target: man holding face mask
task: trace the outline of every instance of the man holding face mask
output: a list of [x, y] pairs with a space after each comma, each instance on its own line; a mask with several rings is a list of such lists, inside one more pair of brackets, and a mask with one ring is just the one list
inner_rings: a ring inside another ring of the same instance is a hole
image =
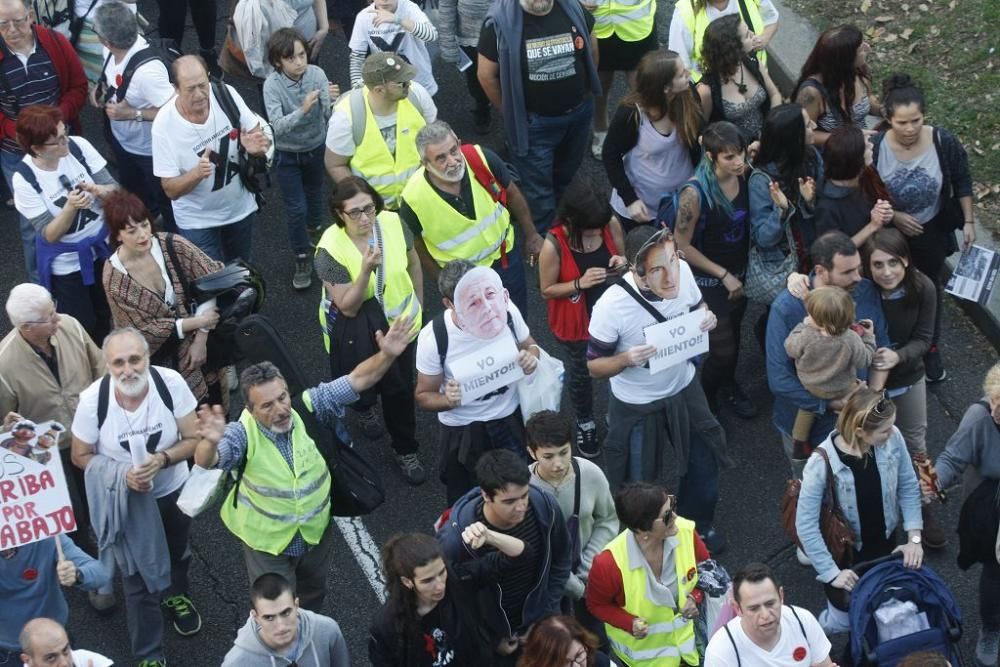
[[699, 329], [707, 333], [717, 325], [716, 317], [707, 307], [687, 263], [679, 255], [671, 232], [644, 226], [629, 232], [624, 247], [632, 269], [620, 282], [609, 288], [594, 306], [589, 328], [588, 367], [593, 378], [610, 378], [611, 390], [608, 406], [609, 429], [605, 445], [608, 479], [614, 491], [626, 481], [653, 481], [661, 475], [667, 439], [672, 444], [679, 468], [678, 513], [695, 521], [697, 530], [713, 555], [725, 550], [725, 538], [713, 528], [714, 513], [718, 498], [718, 469], [729, 464], [724, 431], [709, 409], [700, 383], [695, 382], [696, 368], [692, 358], [653, 374], [647, 365], [658, 349], [645, 341], [645, 328], [701, 308], [705, 315]]
[[534, 372], [537, 365], [537, 347], [519, 310], [511, 301], [496, 272], [486, 267], [476, 267], [466, 260], [453, 260], [445, 265], [437, 280], [446, 310], [422, 330], [418, 338], [416, 356], [417, 382], [415, 397], [419, 408], [439, 414], [441, 449], [447, 453], [442, 475], [449, 505], [476, 484], [474, 472], [476, 461], [484, 451], [500, 448], [509, 449], [526, 460], [522, 422], [514, 380]]

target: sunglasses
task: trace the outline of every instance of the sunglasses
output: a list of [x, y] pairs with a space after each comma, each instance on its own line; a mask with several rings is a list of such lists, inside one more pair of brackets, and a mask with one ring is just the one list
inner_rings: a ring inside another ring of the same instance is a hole
[[873, 414], [878, 417], [885, 417], [887, 416], [892, 405], [888, 396], [885, 390], [883, 390], [878, 400], [867, 410], [861, 423], [863, 426]]

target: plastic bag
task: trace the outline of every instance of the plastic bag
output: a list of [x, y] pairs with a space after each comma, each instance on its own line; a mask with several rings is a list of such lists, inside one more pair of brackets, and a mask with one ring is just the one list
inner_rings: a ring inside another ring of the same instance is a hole
[[267, 44], [272, 34], [280, 28], [293, 25], [296, 19], [296, 12], [283, 0], [240, 0], [233, 13], [232, 19], [249, 71], [254, 77], [265, 78], [273, 69], [267, 59]]
[[544, 410], [553, 410], [558, 412], [560, 408], [564, 376], [564, 366], [563, 362], [551, 356], [543, 349], [539, 347], [539, 355], [537, 367], [533, 373], [520, 380], [517, 385], [520, 408], [525, 424], [534, 413]]
[[885, 642], [929, 629], [929, 624], [926, 613], [919, 612], [915, 602], [891, 599], [879, 607], [874, 614], [876, 621], [879, 643]]
[[177, 501], [178, 508], [185, 514], [192, 518], [210, 508], [220, 496], [224, 487], [224, 471], [220, 469], [207, 469], [194, 465]]

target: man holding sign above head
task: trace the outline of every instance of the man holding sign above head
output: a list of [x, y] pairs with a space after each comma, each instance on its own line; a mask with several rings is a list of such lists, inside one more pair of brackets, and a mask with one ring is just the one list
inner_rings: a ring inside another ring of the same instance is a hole
[[523, 426], [515, 383], [537, 367], [537, 347], [519, 310], [512, 302], [497, 273], [488, 267], [476, 267], [467, 260], [454, 260], [444, 265], [437, 282], [447, 310], [422, 329], [418, 338], [416, 355], [417, 383], [415, 394], [418, 406], [425, 410], [439, 413], [441, 450], [446, 454], [442, 473], [448, 504], [452, 503], [476, 484], [474, 472], [479, 455], [490, 449], [509, 449], [526, 460], [523, 438]]
[[697, 530], [714, 555], [725, 549], [725, 538], [712, 527], [718, 495], [718, 470], [729, 463], [725, 434], [708, 407], [701, 385], [695, 381], [694, 357], [707, 351], [707, 333], [716, 326], [716, 318], [705, 303], [688, 264], [679, 255], [671, 232], [643, 226], [631, 231], [625, 240], [625, 251], [632, 270], [619, 282], [607, 290], [594, 306], [589, 328], [588, 367], [593, 378], [610, 378], [611, 390], [608, 406], [609, 429], [605, 444], [608, 478], [613, 490], [627, 481], [652, 481], [660, 476], [667, 442], [672, 442], [680, 475], [677, 504], [679, 513], [695, 521]]

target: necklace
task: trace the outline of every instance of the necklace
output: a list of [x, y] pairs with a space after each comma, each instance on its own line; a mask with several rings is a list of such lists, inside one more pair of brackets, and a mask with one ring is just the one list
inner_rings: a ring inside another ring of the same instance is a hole
[[583, 252], [588, 253], [594, 251], [600, 246], [603, 240], [601, 236], [590, 237], [588, 236], [583, 236], [582, 239]]
[[739, 66], [740, 76], [740, 80], [737, 86], [737, 90], [741, 95], [745, 95], [747, 91], [747, 87], [744, 82], [745, 76], [745, 72], [742, 62]]

